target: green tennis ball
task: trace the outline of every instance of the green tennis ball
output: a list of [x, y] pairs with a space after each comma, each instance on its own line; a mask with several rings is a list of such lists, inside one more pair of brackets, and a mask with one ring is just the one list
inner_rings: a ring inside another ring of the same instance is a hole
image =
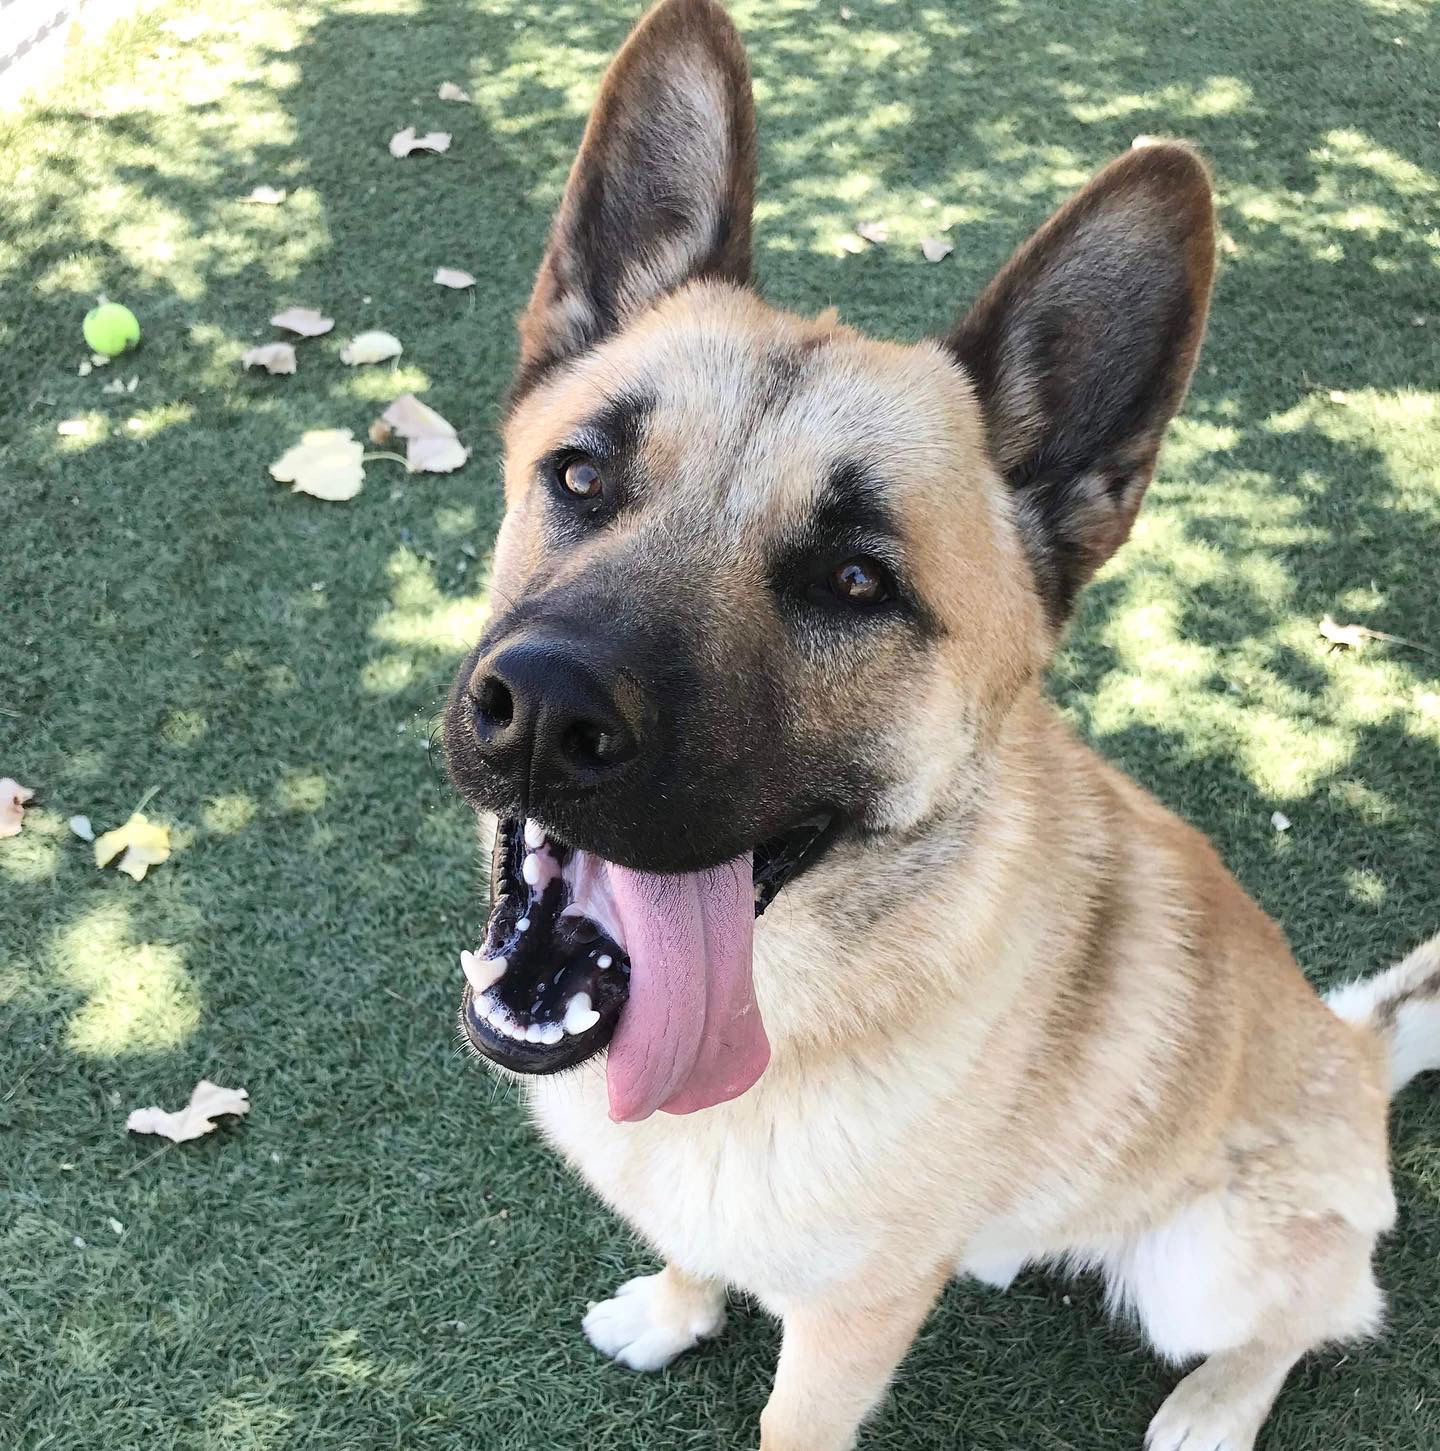
[[123, 305], [111, 302], [98, 305], [86, 314], [83, 324], [83, 335], [87, 344], [94, 352], [113, 357], [121, 354], [138, 344], [141, 334], [140, 326], [134, 314]]

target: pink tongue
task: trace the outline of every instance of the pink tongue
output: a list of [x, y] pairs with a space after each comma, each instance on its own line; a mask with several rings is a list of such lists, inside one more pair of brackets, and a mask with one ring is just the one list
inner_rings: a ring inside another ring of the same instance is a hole
[[629, 997], [608, 1052], [607, 1079], [611, 1118], [618, 1122], [642, 1120], [658, 1109], [687, 1114], [734, 1098], [752, 1086], [765, 1070], [771, 1053], [752, 987], [753, 884], [750, 854], [701, 873], [655, 876], [608, 864], [609, 882], [631, 964]]

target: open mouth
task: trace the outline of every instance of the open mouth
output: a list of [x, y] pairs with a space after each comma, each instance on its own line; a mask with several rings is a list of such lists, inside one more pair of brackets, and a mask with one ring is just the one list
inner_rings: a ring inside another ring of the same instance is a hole
[[546, 1074], [569, 1069], [608, 1047], [607, 1075], [612, 1118], [635, 1121], [659, 1108], [686, 1113], [739, 1095], [763, 1073], [770, 1052], [751, 986], [752, 923], [785, 885], [817, 859], [835, 836], [835, 817], [824, 811], [729, 862], [699, 873], [651, 874], [624, 868], [555, 839], [537, 821], [503, 820], [498, 827], [492, 862], [491, 910], [480, 949], [460, 954], [466, 983], [461, 1009], [461, 1026], [471, 1044], [491, 1061], [519, 1073]]

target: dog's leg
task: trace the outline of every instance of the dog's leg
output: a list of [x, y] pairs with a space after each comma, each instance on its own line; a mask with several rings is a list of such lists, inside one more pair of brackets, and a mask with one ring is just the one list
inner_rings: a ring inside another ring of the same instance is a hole
[[693, 1278], [669, 1264], [659, 1273], [634, 1279], [621, 1286], [613, 1298], [591, 1305], [583, 1321], [584, 1334], [593, 1346], [623, 1366], [638, 1371], [658, 1371], [701, 1340], [718, 1334], [724, 1322], [725, 1287], [718, 1282]]
[[772, 1394], [761, 1417], [761, 1451], [849, 1451], [861, 1422], [879, 1403], [890, 1380], [935, 1301], [950, 1270], [945, 1266], [900, 1288], [884, 1289], [864, 1280], [824, 1300], [788, 1307], [783, 1316], [783, 1344]]
[[1182, 1380], [1150, 1423], [1145, 1444], [1149, 1451], [1250, 1451], [1288, 1372], [1302, 1353], [1293, 1348], [1256, 1343], [1211, 1356]]

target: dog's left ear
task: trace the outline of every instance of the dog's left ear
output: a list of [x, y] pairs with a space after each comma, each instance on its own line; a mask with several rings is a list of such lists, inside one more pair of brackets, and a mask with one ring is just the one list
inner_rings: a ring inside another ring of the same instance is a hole
[[1025, 541], [1051, 622], [1062, 622], [1082, 585], [1127, 537], [1154, 468], [1163, 432], [1185, 396], [1203, 334], [1214, 265], [1214, 222], [1209, 177], [1199, 157], [1181, 144], [1154, 144], [1135, 149], [1100, 172], [1019, 250], [944, 342], [973, 380], [983, 409], [992, 457], [1015, 492]]
[[661, 0], [640, 22], [609, 68], [569, 178], [527, 310], [520, 319], [521, 357], [513, 396], [522, 394], [556, 364], [586, 351], [665, 295], [691, 280], [710, 278], [745, 285], [751, 280], [751, 230], [755, 169], [755, 118], [745, 51], [733, 23], [715, 0]]

